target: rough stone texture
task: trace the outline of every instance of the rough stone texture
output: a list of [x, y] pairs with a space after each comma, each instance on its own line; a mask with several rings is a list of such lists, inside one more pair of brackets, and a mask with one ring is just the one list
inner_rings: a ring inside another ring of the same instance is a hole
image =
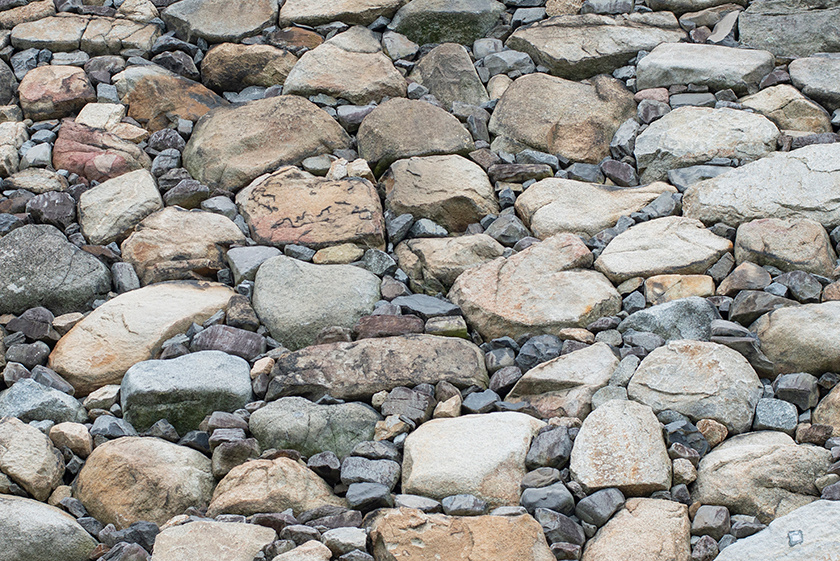
[[445, 108], [450, 108], [455, 101], [472, 105], [479, 105], [489, 101], [489, 97], [475, 69], [469, 55], [463, 46], [453, 43], [445, 43], [433, 49], [420, 60], [411, 73], [409, 78], [430, 90], [431, 94], [439, 100]]
[[519, 482], [526, 472], [525, 460], [532, 438], [545, 423], [520, 413], [507, 412], [485, 415], [468, 415], [452, 419], [436, 419], [423, 424], [405, 440], [402, 487], [404, 493], [417, 494], [437, 499], [464, 493], [476, 496], [494, 506], [519, 504]]
[[209, 503], [214, 483], [210, 459], [197, 451], [156, 438], [124, 437], [99, 445], [88, 458], [75, 483], [75, 496], [81, 500], [90, 515], [105, 524], [113, 524], [120, 530], [140, 520], [150, 521], [160, 525], [191, 506], [202, 508]]
[[222, 43], [209, 50], [202, 61], [201, 72], [203, 85], [217, 92], [236, 91], [249, 86], [269, 87], [275, 85], [282, 85], [298, 59], [291, 52], [268, 45], [244, 45], [233, 43]]
[[202, 38], [212, 43], [230, 41], [238, 41], [245, 37], [258, 34], [261, 30], [274, 24], [277, 20], [278, 4], [272, 0], [248, 0], [247, 7], [224, 0], [182, 0], [171, 5], [161, 12], [161, 16], [170, 28], [177, 30], [179, 36], [187, 41]]
[[820, 223], [809, 219], [787, 219], [767, 218], [744, 223], [738, 227], [734, 253], [736, 263], [751, 262], [761, 265], [770, 265], [785, 271], [803, 270], [812, 273], [832, 277], [837, 257], [828, 234]]
[[576, 235], [559, 234], [505, 259], [497, 259], [466, 271], [459, 276], [449, 293], [449, 299], [462, 308], [466, 318], [486, 340], [504, 336], [517, 337], [526, 333], [536, 334], [556, 334], [562, 329], [570, 327], [584, 327], [599, 317], [616, 314], [621, 308], [621, 298], [612, 285], [603, 275], [594, 271], [577, 270], [591, 265], [592, 255]]
[[830, 111], [840, 108], [840, 90], [834, 77], [840, 69], [840, 57], [833, 55], [821, 55], [796, 59], [790, 63], [789, 70], [792, 82], [805, 95], [814, 100]]
[[368, 25], [381, 16], [390, 18], [405, 1], [401, 0], [335, 0], [326, 5], [319, 0], [287, 0], [280, 9], [279, 20], [281, 26], [289, 25], [293, 23], [309, 25], [317, 25], [329, 23], [335, 21], [341, 21], [348, 24]]
[[5, 122], [0, 124], [0, 177], [7, 177], [15, 174], [18, 172], [20, 161], [19, 154], [19, 150], [25, 142], [29, 140], [29, 136], [25, 124], [21, 122]]
[[715, 292], [713, 278], [708, 275], [658, 275], [646, 279], [644, 285], [645, 296], [648, 302], [654, 305], [694, 296], [705, 297], [713, 296]]
[[[727, 4], [729, 0], [649, 0], [649, 6], [654, 10], [666, 10], [671, 11], [677, 14], [683, 14], [687, 12], [692, 12], [716, 7]], [[738, 0], [733, 4], [740, 5], [745, 5], [747, 0]]]
[[633, 313], [619, 324], [618, 329], [622, 333], [632, 330], [643, 332], [652, 332], [660, 336], [666, 341], [684, 339], [707, 341], [711, 338], [711, 323], [715, 320], [721, 318], [719, 312], [711, 302], [704, 298], [694, 296], [660, 304]]
[[500, 100], [489, 123], [489, 130], [500, 137], [519, 144], [545, 152], [560, 155], [575, 161], [591, 163], [597, 163], [609, 155], [609, 142], [622, 123], [636, 114], [636, 106], [632, 94], [619, 82], [610, 77], [600, 76], [593, 78], [588, 85], [538, 73], [519, 77], [509, 86]]
[[[13, 27], [11, 41], [17, 49], [38, 48], [46, 48], [57, 52], [82, 50], [93, 56], [97, 55], [120, 54], [127, 50], [136, 50], [147, 53], [161, 33], [160, 29], [157, 25], [120, 18], [90, 16], [62, 13], [56, 16], [54, 6], [52, 11], [22, 15], [22, 21]], [[9, 22], [0, 22], [3, 27], [7, 27]]]
[[840, 38], [840, 31], [834, 23], [840, 15], [840, 4], [835, 0], [822, 1], [808, 0], [792, 3], [776, 0], [759, 0], [752, 3], [739, 17], [738, 26], [741, 44], [746, 48], [765, 49], [776, 55], [795, 57], [804, 57], [815, 53], [836, 51]]
[[16, 417], [26, 422], [48, 420], [56, 423], [67, 422], [83, 423], [87, 421], [87, 412], [80, 402], [66, 393], [43, 385], [32, 379], [26, 378], [16, 381], [11, 388], [0, 392], [0, 416]]
[[784, 130], [806, 131], [816, 133], [832, 132], [830, 117], [826, 110], [803, 95], [793, 86], [785, 84], [781, 84], [762, 90], [755, 94], [740, 99], [739, 103], [754, 110], [770, 119], [778, 128]]
[[96, 101], [95, 92], [83, 69], [70, 66], [43, 66], [29, 71], [21, 82], [18, 89], [21, 106], [26, 117], [38, 121], [69, 116], [81, 109], [85, 104]]
[[812, 421], [817, 424], [824, 424], [832, 427], [834, 433], [840, 436], [840, 386], [836, 386], [820, 402], [817, 407], [813, 410], [812, 417]]
[[99, 307], [73, 327], [56, 345], [50, 356], [49, 366], [75, 387], [77, 396], [83, 396], [102, 386], [119, 383], [127, 369], [141, 361], [154, 358], [160, 350], [161, 344], [175, 334], [182, 333], [194, 322], [201, 323], [218, 311], [225, 309], [234, 291], [223, 285], [212, 283], [177, 282], [159, 284], [131, 291], [118, 296]]
[[64, 169], [77, 174], [88, 180], [102, 182], [126, 173], [144, 168], [151, 169], [151, 158], [135, 144], [108, 132], [76, 123], [70, 120], [63, 120], [53, 151], [53, 166], [57, 169]]
[[155, 539], [153, 554], [156, 561], [194, 561], [198, 559], [213, 559], [217, 561], [251, 561], [266, 546], [276, 539], [276, 531], [272, 528], [255, 524], [242, 524], [218, 522], [206, 520], [200, 520], [185, 524], [166, 528]]
[[153, 177], [147, 170], [143, 169], [124, 174], [116, 178], [106, 181], [95, 187], [84, 192], [79, 199], [79, 222], [82, 228], [82, 232], [90, 243], [104, 245], [114, 241], [121, 241], [122, 237], [149, 215], [163, 207], [163, 202]]
[[0, 471], [18, 484], [37, 500], [45, 502], [54, 489], [61, 483], [64, 472], [64, 462], [60, 453], [53, 445], [49, 438], [36, 428], [13, 417], [1, 417], [0, 422]]
[[57, 508], [31, 499], [2, 494], [0, 498], [0, 540], [3, 544], [3, 558], [12, 561], [40, 561], [44, 559], [60, 559], [64, 561], [86, 561], [97, 544], [96, 540], [76, 522], [72, 516]]
[[473, 41], [483, 36], [495, 25], [505, 6], [494, 0], [411, 0], [396, 13], [389, 27], [407, 37], [418, 44], [454, 42], [471, 45]]

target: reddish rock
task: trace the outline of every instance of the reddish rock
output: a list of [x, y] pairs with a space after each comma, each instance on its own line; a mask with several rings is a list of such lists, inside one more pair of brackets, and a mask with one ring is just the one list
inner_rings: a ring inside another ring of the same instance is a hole
[[412, 315], [399, 316], [389, 315], [371, 315], [361, 317], [353, 327], [353, 331], [357, 340], [369, 338], [386, 337], [396, 336], [413, 333], [424, 333], [424, 321], [419, 317]]
[[19, 84], [19, 98], [25, 117], [36, 121], [66, 117], [76, 112], [88, 103], [96, 102], [96, 94], [83, 69], [70, 66], [43, 66], [30, 70]]
[[135, 145], [103, 130], [95, 129], [74, 122], [67, 118], [63, 122], [53, 150], [53, 164], [56, 169], [65, 169], [86, 179], [102, 182], [128, 172], [144, 168], [151, 169], [151, 161], [147, 154]]

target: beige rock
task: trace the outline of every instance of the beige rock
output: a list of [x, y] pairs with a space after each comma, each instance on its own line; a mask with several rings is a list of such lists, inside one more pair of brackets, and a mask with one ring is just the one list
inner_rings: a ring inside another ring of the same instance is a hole
[[96, 94], [83, 69], [71, 66], [62, 66], [58, 65], [38, 67], [29, 71], [19, 84], [18, 93], [25, 117], [36, 121], [66, 117], [76, 112], [87, 104], [96, 101]]
[[313, 257], [312, 262], [319, 265], [342, 264], [349, 264], [361, 260], [364, 254], [364, 250], [355, 244], [349, 243], [342, 244], [323, 248], [318, 250]]
[[703, 435], [709, 443], [709, 445], [713, 448], [725, 440], [728, 435], [728, 430], [724, 424], [712, 419], [702, 419], [696, 423], [697, 428]]
[[329, 561], [332, 556], [332, 552], [327, 546], [316, 540], [310, 540], [292, 550], [275, 557], [273, 561]]
[[358, 158], [351, 163], [342, 158], [333, 161], [325, 177], [330, 180], [335, 180], [344, 179], [348, 177], [360, 177], [375, 183], [376, 180], [365, 159]]
[[160, 28], [154, 24], [144, 24], [125, 19], [120, 19], [101, 17], [95, 17], [90, 20], [81, 38], [79, 48], [93, 56], [94, 55], [120, 54], [127, 50], [138, 50], [146, 52], [150, 51], [154, 43], [161, 33]]
[[800, 131], [807, 131], [815, 133], [832, 132], [830, 117], [826, 110], [803, 95], [793, 85], [781, 84], [761, 90], [757, 93], [740, 99], [739, 103], [754, 110], [770, 119], [780, 129], [786, 129]]
[[68, 183], [67, 179], [55, 172], [46, 169], [36, 168], [27, 168], [16, 173], [12, 176], [6, 179], [6, 186], [11, 189], [24, 189], [36, 194], [41, 194], [54, 191], [62, 191], [67, 189]]
[[456, 101], [472, 105], [480, 105], [490, 100], [465, 47], [454, 43], [444, 43], [429, 51], [415, 66], [409, 78], [427, 88], [442, 104], [446, 108], [452, 108], [452, 103]]
[[678, 299], [694, 296], [706, 297], [715, 295], [714, 279], [707, 275], [656, 275], [645, 280], [644, 286], [645, 294], [648, 303], [655, 305]]
[[210, 43], [237, 42], [246, 37], [259, 34], [260, 31], [277, 23], [278, 4], [272, 0], [251, 0], [246, 10], [237, 3], [232, 3], [225, 0], [183, 0], [170, 5], [162, 11], [161, 17], [166, 23], [168, 28], [176, 30], [180, 38], [189, 41], [202, 38]]
[[696, 469], [689, 459], [679, 458], [674, 460], [672, 464], [673, 478], [673, 483], [676, 485], [683, 484], [688, 485], [694, 482], [697, 476]]
[[56, 14], [56, 8], [53, 0], [35, 0], [25, 5], [0, 12], [0, 29], [12, 29], [18, 25], [23, 23], [45, 19]]
[[311, 509], [327, 506], [347, 506], [344, 500], [334, 495], [331, 488], [319, 477], [304, 465], [288, 458], [280, 457], [274, 460], [252, 460], [233, 468], [218, 484], [208, 511], [208, 516], [214, 517], [223, 513], [249, 515], [262, 512], [281, 512], [291, 507], [295, 515]]
[[462, 399], [459, 395], [455, 395], [450, 398], [437, 404], [433, 412], [433, 418], [437, 419], [442, 418], [453, 418], [461, 416]]
[[492, 77], [491, 77], [487, 84], [488, 96], [492, 99], [500, 99], [504, 94], [507, 89], [513, 82], [513, 80], [505, 74], [498, 74]]
[[89, 21], [89, 17], [72, 14], [64, 14], [54, 17], [47, 17], [27, 22], [22, 22], [14, 27], [12, 31], [11, 40], [13, 46], [19, 49], [36, 48], [50, 48], [57, 51], [69, 51], [79, 48], [81, 39]]
[[276, 532], [271, 528], [254, 524], [225, 523], [206, 520], [200, 520], [168, 528], [158, 535], [155, 540], [153, 553], [155, 561], [194, 561], [198, 559], [212, 559], [216, 561], [250, 561], [267, 545], [276, 539]]
[[771, 276], [767, 270], [752, 262], [746, 261], [737, 266], [719, 285], [717, 291], [717, 295], [736, 296], [740, 290], [762, 290], [772, 282]]
[[812, 419], [813, 423], [829, 425], [833, 427], [835, 435], [840, 435], [840, 386], [836, 386], [829, 394], [823, 398], [813, 412]]
[[23, 122], [5, 122], [0, 124], [0, 177], [7, 177], [18, 172], [19, 160], [19, 155], [18, 150], [29, 138], [26, 126]]
[[54, 489], [62, 482], [65, 466], [61, 454], [40, 430], [13, 417], [2, 417], [0, 421], [0, 471], [28, 492], [35, 500], [46, 501]]
[[837, 257], [825, 228], [818, 222], [806, 218], [792, 219], [765, 218], [742, 224], [738, 227], [734, 252], [737, 263], [753, 262], [759, 265], [770, 265], [785, 271], [801, 270], [825, 276], [832, 277]]
[[137, 362], [155, 358], [163, 342], [178, 333], [183, 333], [194, 322], [201, 323], [221, 309], [226, 309], [229, 300], [236, 293], [224, 284], [180, 282], [154, 285], [125, 293], [103, 304], [81, 321], [57, 343], [50, 356], [49, 366], [58, 372], [76, 388], [76, 396], [84, 396], [105, 385], [119, 383], [126, 370]]
[[244, 45], [233, 43], [223, 43], [210, 49], [201, 64], [202, 81], [205, 86], [218, 92], [229, 91], [236, 91], [248, 86], [256, 86], [269, 87], [275, 85], [282, 85], [298, 58], [288, 51], [268, 45]]
[[840, 334], [840, 302], [817, 303], [794, 307], [778, 309], [762, 316], [750, 327], [756, 333], [761, 344], [761, 349], [774, 364], [776, 374], [802, 372], [809, 372], [819, 376], [826, 372], [835, 372], [840, 370], [840, 355], [833, 342]]
[[101, 103], [87, 103], [82, 109], [76, 117], [75, 122], [80, 123], [89, 127], [104, 129], [111, 131], [126, 116], [126, 108], [123, 104]]
[[153, 19], [159, 17], [159, 12], [152, 2], [148, 0], [125, 0], [117, 10], [117, 15], [138, 23], [148, 23]]
[[154, 178], [149, 171], [144, 169], [124, 174], [104, 182], [82, 193], [78, 204], [79, 221], [85, 238], [92, 244], [105, 245], [114, 241], [120, 241], [145, 218], [154, 212], [163, 208], [163, 203]]
[[555, 16], [576, 14], [580, 11], [582, 4], [582, 0], [546, 0], [546, 12], [549, 17]]
[[282, 5], [279, 15], [279, 23], [282, 27], [293, 23], [309, 25], [318, 25], [337, 21], [341, 21], [348, 24], [368, 25], [381, 16], [390, 18], [406, 0], [335, 0], [326, 4], [318, 0], [288, 0]]
[[79, 423], [65, 422], [54, 425], [49, 432], [49, 437], [56, 448], [68, 447], [74, 453], [83, 459], [87, 458], [92, 451], [93, 445], [93, 440], [86, 426]]

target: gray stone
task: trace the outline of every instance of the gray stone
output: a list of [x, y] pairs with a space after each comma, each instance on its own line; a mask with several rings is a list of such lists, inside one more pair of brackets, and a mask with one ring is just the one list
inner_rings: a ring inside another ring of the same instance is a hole
[[387, 486], [374, 483], [354, 483], [349, 486], [345, 495], [348, 506], [352, 509], [360, 510], [365, 512], [379, 508], [384, 508], [393, 507], [394, 503], [394, 499]]
[[572, 448], [572, 442], [569, 437], [568, 430], [564, 427], [559, 427], [554, 429], [539, 433], [532, 441], [526, 459], [526, 467], [531, 470], [543, 467], [549, 467], [561, 469], [567, 465]]
[[790, 63], [789, 70], [792, 83], [806, 96], [817, 102], [830, 111], [836, 111], [840, 106], [840, 88], [835, 78], [840, 70], [840, 57], [835, 54], [819, 54], [821, 55], [795, 59]]
[[701, 505], [697, 510], [693, 519], [691, 529], [691, 533], [698, 536], [707, 535], [711, 536], [714, 540], [719, 540], [730, 531], [730, 514], [726, 506]]
[[68, 514], [52, 506], [31, 499], [2, 494], [0, 498], [0, 541], [4, 544], [2, 556], [5, 561], [39, 561], [52, 558], [67, 561], [86, 561], [97, 544], [96, 540]]
[[416, 294], [408, 296], [401, 296], [396, 298], [391, 301], [392, 304], [399, 306], [404, 313], [415, 314], [426, 320], [434, 317], [445, 316], [460, 315], [460, 308], [454, 304], [445, 300], [422, 294]]
[[66, 393], [43, 385], [31, 379], [23, 379], [18, 381], [10, 388], [0, 393], [0, 417], [16, 417], [26, 422], [33, 421], [50, 420], [56, 423], [67, 422], [75, 422], [79, 423], [87, 421], [87, 413], [81, 403]]
[[709, 341], [711, 334], [711, 322], [720, 318], [718, 311], [708, 300], [698, 297], [690, 297], [656, 305], [634, 313], [621, 322], [618, 328], [622, 333], [630, 329], [638, 331], [649, 331], [657, 334], [667, 341], [681, 339], [688, 339], [702, 341]]
[[470, 494], [460, 494], [446, 497], [441, 500], [441, 505], [445, 514], [451, 516], [476, 516], [484, 514], [487, 509], [487, 503], [484, 501]]
[[575, 515], [582, 521], [593, 525], [599, 527], [603, 526], [625, 503], [625, 496], [618, 488], [602, 489], [585, 497], [578, 502], [575, 509]]
[[471, 45], [476, 39], [484, 36], [495, 24], [506, 6], [493, 0], [412, 0], [406, 4], [397, 12], [389, 26], [393, 30], [406, 36], [417, 44], [453, 42]]
[[[827, 1], [806, 0], [792, 4], [778, 0], [759, 0], [751, 3], [738, 19], [739, 42], [746, 48], [765, 49], [778, 56], [793, 57], [803, 57], [820, 52], [835, 51], [840, 38], [840, 31], [832, 24], [840, 15], [840, 3], [831, 0]], [[809, 30], [806, 34], [796, 30]]]
[[351, 456], [344, 459], [341, 465], [341, 473], [340, 471], [341, 482], [348, 486], [354, 483], [364, 482], [381, 484], [393, 490], [399, 480], [401, 471], [400, 464], [391, 460], [373, 460], [355, 456]]
[[239, 284], [244, 280], [248, 280], [253, 281], [259, 268], [264, 261], [282, 254], [280, 250], [274, 247], [264, 246], [251, 246], [247, 247], [231, 248], [226, 254], [226, 260], [234, 276], [234, 284]]
[[533, 514], [537, 508], [543, 508], [555, 511], [565, 515], [570, 515], [574, 513], [575, 506], [573, 496], [562, 482], [559, 482], [545, 487], [525, 489], [522, 494], [520, 504], [527, 509], [529, 513]]
[[468, 54], [463, 46], [451, 43], [444, 43], [430, 51], [417, 63], [409, 77], [417, 83], [429, 89], [430, 93], [442, 103], [445, 108], [451, 108], [454, 102], [458, 102], [478, 106], [488, 101], [489, 98]]
[[753, 430], [772, 430], [784, 432], [792, 436], [798, 423], [798, 413], [795, 405], [783, 400], [770, 398], [762, 398], [757, 403], [753, 425]]
[[90, 429], [90, 434], [94, 437], [103, 437], [109, 439], [116, 439], [126, 437], [138, 436], [136, 429], [126, 420], [110, 415], [102, 415], [97, 417]]
[[245, 37], [257, 34], [263, 29], [277, 22], [278, 4], [271, 0], [256, 0], [245, 10], [224, 0], [182, 0], [171, 5], [161, 12], [161, 16], [170, 28], [177, 30], [179, 36], [188, 42], [200, 38], [212, 43], [216, 43], [232, 41], [237, 42]]

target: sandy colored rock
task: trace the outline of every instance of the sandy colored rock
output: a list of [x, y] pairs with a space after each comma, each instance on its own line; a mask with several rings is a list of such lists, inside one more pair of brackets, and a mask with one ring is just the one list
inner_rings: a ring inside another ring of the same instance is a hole
[[832, 132], [830, 117], [826, 110], [803, 95], [793, 86], [785, 84], [781, 84], [763, 90], [755, 94], [740, 99], [739, 103], [754, 110], [770, 119], [780, 129], [784, 129], [817, 133]]
[[125, 51], [138, 50], [146, 53], [150, 51], [155, 41], [161, 34], [160, 28], [154, 24], [144, 24], [122, 18], [93, 17], [88, 24], [80, 40], [79, 48], [92, 56], [97, 55], [120, 54]]
[[336, 0], [325, 4], [319, 0], [288, 0], [282, 5], [279, 15], [279, 21], [281, 26], [293, 24], [317, 25], [329, 23], [335, 21], [341, 21], [348, 24], [368, 25], [381, 16], [390, 18], [406, 0]]
[[78, 456], [84, 459], [92, 452], [93, 444], [93, 440], [87, 428], [84, 424], [71, 422], [65, 422], [54, 425], [49, 432], [49, 438], [56, 448], [60, 449], [66, 446]]
[[232, 3], [225, 0], [182, 0], [170, 5], [161, 13], [161, 17], [170, 29], [175, 29], [179, 37], [187, 41], [193, 41], [199, 37], [211, 43], [218, 43], [228, 41], [238, 41], [246, 37], [257, 34], [262, 30], [276, 23], [278, 12], [278, 3], [273, 0], [250, 0], [246, 10], [237, 3]]
[[788, 219], [767, 218], [745, 223], [738, 227], [734, 252], [736, 263], [753, 262], [759, 265], [770, 265], [785, 271], [803, 270], [815, 274], [832, 277], [837, 258], [827, 232], [819, 222], [804, 218]]
[[151, 160], [147, 154], [136, 145], [106, 131], [91, 128], [68, 120], [64, 120], [53, 149], [53, 166], [57, 169], [65, 169], [86, 179], [101, 182], [135, 170], [151, 168]]
[[836, 386], [820, 402], [813, 412], [812, 417], [813, 422], [819, 424], [824, 424], [832, 426], [835, 434], [840, 435], [840, 388]]
[[55, 448], [49, 438], [36, 428], [13, 417], [1, 417], [0, 422], [0, 471], [24, 489], [36, 500], [45, 501], [56, 487], [61, 484], [65, 466], [61, 453]]
[[18, 90], [21, 106], [26, 117], [36, 121], [66, 117], [80, 110], [85, 104], [96, 101], [96, 94], [83, 69], [70, 66], [42, 66], [29, 71], [20, 83]]
[[75, 122], [79, 123], [92, 128], [99, 128], [111, 131], [117, 126], [126, 115], [126, 107], [118, 103], [88, 103], [82, 109], [76, 117]]
[[17, 173], [20, 161], [19, 154], [19, 149], [29, 138], [26, 125], [21, 122], [5, 122], [0, 124], [0, 177], [7, 177]]
[[262, 549], [276, 538], [275, 529], [255, 524], [243, 524], [218, 522], [207, 520], [199, 520], [190, 523], [167, 528], [156, 537], [153, 552], [155, 561], [194, 561], [198, 559], [213, 559], [217, 561], [251, 561]]
[[35, 0], [19, 7], [0, 12], [0, 29], [12, 29], [18, 25], [23, 23], [45, 19], [56, 14], [56, 8], [53, 0]]
[[11, 561], [41, 561], [45, 559], [60, 559], [64, 561], [87, 561], [97, 544], [96, 540], [76, 522], [72, 516], [62, 510], [35, 500], [6, 494], [0, 494], [0, 540], [3, 544], [3, 559]]
[[224, 43], [214, 47], [208, 51], [201, 64], [202, 83], [207, 87], [217, 92], [236, 91], [248, 86], [258, 86], [266, 87], [282, 85], [298, 58], [288, 51], [268, 45], [244, 45], [233, 43]]
[[547, 14], [549, 17], [563, 15], [570, 15], [577, 14], [580, 10], [583, 2], [580, 0], [547, 0], [545, 5]]
[[714, 280], [709, 275], [658, 275], [645, 279], [644, 290], [647, 301], [653, 305], [693, 296], [706, 297], [714, 295], [715, 291]]
[[[46, 17], [26, 22], [22, 22], [14, 26], [11, 37], [12, 45], [19, 49], [34, 48], [50, 48], [56, 50], [71, 50], [79, 48], [81, 39], [89, 21], [89, 17], [72, 14], [63, 14], [56, 17]], [[53, 16], [56, 11], [53, 4]], [[6, 15], [9, 12], [1, 12]]]
[[442, 104], [446, 108], [451, 108], [453, 102], [457, 101], [472, 105], [479, 105], [490, 100], [465, 47], [454, 43], [445, 43], [436, 47], [426, 54], [415, 66], [410, 75], [410, 79], [426, 87]]

